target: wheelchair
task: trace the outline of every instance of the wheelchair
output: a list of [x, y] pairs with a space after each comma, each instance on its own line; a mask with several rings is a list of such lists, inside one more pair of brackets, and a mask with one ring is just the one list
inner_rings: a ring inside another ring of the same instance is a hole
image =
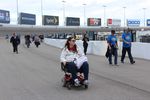
[[77, 73], [77, 77], [79, 81], [79, 86], [76, 86], [74, 80], [73, 81], [71, 73], [68, 72], [66, 67], [61, 61], [61, 70], [64, 71], [65, 74], [63, 78], [62, 79], [63, 87], [65, 87], [69, 90], [73, 87], [81, 87], [85, 89], [89, 88], [88, 87], [88, 84], [84, 84], [84, 77], [83, 73], [82, 73], [78, 71]]

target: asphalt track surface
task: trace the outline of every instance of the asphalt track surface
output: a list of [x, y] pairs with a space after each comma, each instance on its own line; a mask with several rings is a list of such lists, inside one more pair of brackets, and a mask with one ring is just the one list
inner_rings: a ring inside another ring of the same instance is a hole
[[107, 61], [105, 57], [98, 56], [92, 55], [88, 55], [89, 63], [90, 67], [89, 82], [90, 80], [89, 88], [85, 90], [86, 89], [80, 88], [72, 88], [70, 91], [66, 88], [62, 87], [62, 83], [61, 80], [64, 74], [60, 68], [60, 64], [59, 59], [61, 50], [57, 48], [49, 46], [43, 43], [37, 49], [33, 43], [30, 48], [26, 48], [23, 42], [19, 47], [19, 54], [12, 53], [12, 47], [10, 43], [3, 39], [0, 39], [0, 100], [150, 100], [150, 91], [147, 90], [150, 86], [149, 81], [149, 73], [150, 69], [147, 67], [150, 63], [149, 61], [136, 59], [137, 64], [133, 65], [129, 64], [127, 59], [126, 64], [119, 64], [119, 66], [109, 66]]

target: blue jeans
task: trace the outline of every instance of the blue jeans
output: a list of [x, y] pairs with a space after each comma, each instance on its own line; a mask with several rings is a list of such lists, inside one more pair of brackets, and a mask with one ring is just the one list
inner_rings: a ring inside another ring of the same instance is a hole
[[84, 74], [84, 79], [87, 80], [88, 80], [89, 69], [89, 65], [88, 62], [84, 62], [81, 67], [82, 68], [78, 69], [77, 68], [74, 62], [67, 62], [66, 66], [67, 70], [67, 72], [68, 72], [72, 74], [72, 78], [73, 80], [77, 78], [77, 72], [80, 72]]
[[116, 48], [111, 48], [109, 56], [109, 64], [112, 64], [112, 55], [114, 55], [114, 64], [117, 64], [118, 53]]

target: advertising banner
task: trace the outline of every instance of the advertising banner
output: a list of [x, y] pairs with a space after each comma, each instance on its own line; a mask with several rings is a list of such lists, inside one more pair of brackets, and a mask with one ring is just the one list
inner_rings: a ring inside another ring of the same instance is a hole
[[127, 22], [127, 26], [135, 27], [139, 27], [140, 25], [140, 20], [136, 19], [128, 19]]
[[9, 11], [4, 10], [0, 10], [0, 23], [10, 23], [10, 15]]
[[18, 23], [19, 24], [33, 25], [37, 24], [36, 23], [36, 15], [34, 14], [24, 13], [20, 13]]
[[88, 20], [87, 25], [90, 26], [101, 26], [101, 18], [88, 18]]
[[119, 19], [107, 19], [107, 26], [116, 27], [120, 27], [121, 25], [121, 20]]
[[150, 19], [147, 19], [147, 26], [150, 26]]
[[70, 17], [66, 17], [66, 26], [80, 26], [80, 18]]
[[52, 16], [44, 15], [42, 18], [42, 24], [45, 25], [59, 25], [59, 17], [57, 16]]

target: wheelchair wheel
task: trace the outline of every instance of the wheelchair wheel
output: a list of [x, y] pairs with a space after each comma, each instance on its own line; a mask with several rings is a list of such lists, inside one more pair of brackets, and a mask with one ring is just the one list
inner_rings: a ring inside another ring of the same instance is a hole
[[71, 85], [69, 81], [68, 83], [67, 81], [66, 86], [68, 89], [69, 90], [71, 90]]
[[84, 88], [87, 89], [88, 89], [88, 85], [84, 85]]
[[62, 87], [66, 87], [66, 82], [64, 78], [62, 78], [61, 82], [62, 80]]
[[66, 82], [64, 82], [63, 85], [63, 87], [66, 87]]

